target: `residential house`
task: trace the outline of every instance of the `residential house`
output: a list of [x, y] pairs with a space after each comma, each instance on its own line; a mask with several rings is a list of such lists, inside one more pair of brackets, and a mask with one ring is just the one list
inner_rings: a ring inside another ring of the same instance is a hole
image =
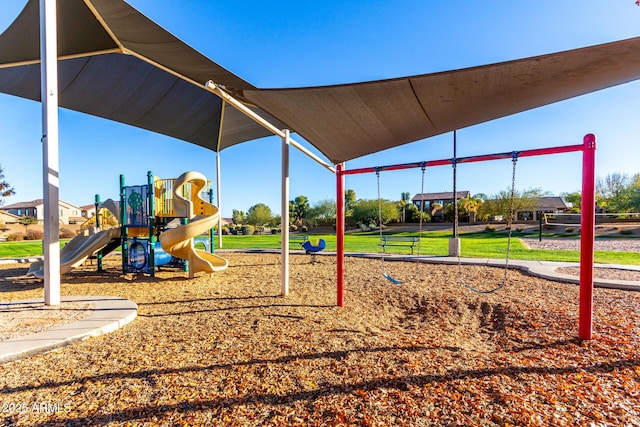
[[536, 200], [535, 208], [532, 210], [522, 210], [516, 212], [516, 218], [519, 220], [538, 220], [541, 214], [553, 214], [566, 213], [570, 209], [561, 197], [552, 196], [550, 197], [541, 197]]
[[[20, 217], [17, 216], [7, 212], [0, 210], [0, 224], [17, 224], [19, 221]], [[0, 209], [2, 209], [1, 206]]]
[[89, 205], [85, 205], [80, 207], [81, 213], [81, 215], [85, 220], [95, 216], [96, 213], [95, 204], [91, 204]]
[[[423, 206], [422, 211], [430, 214], [433, 222], [444, 222], [444, 207], [454, 202], [453, 192], [437, 192], [435, 193], [420, 193], [415, 195], [412, 199], [412, 203], [417, 206], [420, 211], [422, 205]], [[470, 197], [470, 191], [456, 191], [457, 199]], [[442, 208], [435, 210], [436, 206], [440, 206]]]
[[[44, 222], [44, 202], [42, 198], [27, 202], [20, 202], [0, 207], [1, 210], [17, 217], [28, 216], [35, 217], [39, 223]], [[60, 224], [71, 224], [84, 221], [81, 215], [81, 209], [78, 207], [61, 200], [59, 202], [59, 210]]]

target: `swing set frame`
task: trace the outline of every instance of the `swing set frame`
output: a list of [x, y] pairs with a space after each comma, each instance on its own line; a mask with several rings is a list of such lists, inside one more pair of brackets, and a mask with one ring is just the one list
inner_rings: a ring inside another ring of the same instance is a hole
[[595, 162], [596, 138], [594, 134], [588, 134], [584, 136], [582, 144], [552, 147], [501, 153], [407, 163], [383, 166], [359, 168], [348, 170], [344, 168], [344, 164], [338, 164], [336, 168], [336, 200], [337, 280], [337, 306], [344, 307], [344, 265], [345, 257], [344, 242], [345, 220], [345, 176], [350, 175], [426, 167], [430, 167], [504, 159], [512, 159], [515, 154], [518, 158], [575, 152], [582, 151], [582, 206], [593, 206], [594, 209], [581, 209], [580, 264], [580, 293], [578, 338], [582, 340], [589, 340], [593, 339], [592, 325], [593, 321], [593, 287], [595, 220]]

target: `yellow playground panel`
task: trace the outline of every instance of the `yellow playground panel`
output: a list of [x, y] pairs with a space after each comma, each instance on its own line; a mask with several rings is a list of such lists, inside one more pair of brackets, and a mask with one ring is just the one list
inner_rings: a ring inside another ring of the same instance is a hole
[[[178, 210], [174, 205], [175, 195], [174, 191], [176, 178], [162, 179], [154, 177], [154, 200], [155, 216], [162, 217], [174, 218], [182, 216]], [[180, 197], [191, 201], [193, 205], [192, 207], [194, 215], [213, 215], [212, 206], [205, 201], [209, 199], [209, 189], [212, 181], [208, 180], [205, 188], [197, 195], [197, 187], [189, 183], [183, 184], [179, 190], [181, 192]]]

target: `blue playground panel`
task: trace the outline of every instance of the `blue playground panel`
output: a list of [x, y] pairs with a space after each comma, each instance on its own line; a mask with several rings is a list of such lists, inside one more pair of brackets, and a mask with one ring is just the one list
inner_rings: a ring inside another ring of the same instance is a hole
[[140, 186], [129, 186], [124, 188], [125, 218], [123, 222], [126, 226], [144, 227], [148, 226], [149, 207], [148, 204], [148, 185], [142, 185]]
[[[149, 273], [150, 271], [149, 264], [150, 244], [148, 239], [134, 238], [129, 240], [129, 243], [127, 272], [138, 273]], [[173, 258], [170, 254], [166, 253], [159, 242], [156, 242], [154, 246], [154, 263], [156, 267], [168, 264]]]

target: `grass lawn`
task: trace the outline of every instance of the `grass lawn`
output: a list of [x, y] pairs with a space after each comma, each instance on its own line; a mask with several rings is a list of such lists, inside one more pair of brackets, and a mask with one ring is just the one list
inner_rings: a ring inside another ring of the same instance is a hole
[[[42, 241], [39, 240], [35, 241], [4, 242], [0, 242], [0, 258], [16, 258], [40, 256], [43, 254]], [[60, 246], [62, 247], [70, 240], [66, 239], [60, 241]]]
[[[473, 232], [475, 233], [461, 233], [461, 257], [494, 258], [505, 258], [507, 245], [507, 235], [502, 233]], [[579, 262], [579, 250], [545, 250], [527, 249], [517, 238], [519, 233], [515, 233], [511, 243], [510, 259]], [[249, 236], [237, 235], [223, 235], [223, 245], [225, 249], [280, 249], [280, 235], [266, 234]], [[345, 251], [350, 252], [381, 252], [379, 234], [376, 232], [345, 234]], [[424, 256], [447, 256], [450, 233], [444, 232], [422, 232], [423, 239], [421, 243], [420, 254]], [[35, 256], [42, 256], [42, 245], [40, 241], [25, 241], [21, 242], [0, 242], [0, 258], [9, 258]], [[640, 258], [636, 252], [595, 251], [595, 263], [640, 265]], [[310, 234], [311, 241], [321, 238], [327, 242], [327, 250], [332, 251], [336, 249], [336, 234]], [[412, 250], [408, 247], [393, 246], [387, 248], [387, 252], [401, 254], [410, 254]], [[290, 249], [300, 249], [299, 242], [290, 242]], [[415, 235], [415, 233], [395, 233], [395, 235]], [[543, 238], [555, 236], [543, 234]], [[417, 246], [414, 254], [418, 254]], [[60, 243], [64, 246], [66, 240]]]
[[[506, 257], [507, 235], [503, 233], [491, 233], [477, 232], [475, 233], [461, 233], [461, 257], [494, 258], [502, 258]], [[545, 250], [527, 249], [517, 238], [515, 233], [511, 243], [510, 259], [516, 259], [579, 262], [579, 250]], [[223, 237], [223, 247], [229, 249], [266, 248], [276, 249], [280, 248], [280, 235], [259, 235], [251, 236], [229, 235]], [[379, 233], [367, 233], [345, 234], [345, 251], [350, 252], [381, 252]], [[430, 256], [447, 256], [450, 233], [442, 232], [423, 232], [420, 254]], [[595, 251], [595, 263], [640, 265], [640, 256], [633, 252]], [[334, 234], [309, 235], [312, 241], [319, 238], [325, 239], [328, 250], [332, 251], [336, 249], [336, 238]], [[388, 247], [388, 253], [411, 254], [410, 247]], [[291, 241], [290, 249], [299, 249], [299, 244]], [[415, 235], [415, 233], [395, 233], [395, 235]], [[415, 254], [419, 253], [415, 248]]]

